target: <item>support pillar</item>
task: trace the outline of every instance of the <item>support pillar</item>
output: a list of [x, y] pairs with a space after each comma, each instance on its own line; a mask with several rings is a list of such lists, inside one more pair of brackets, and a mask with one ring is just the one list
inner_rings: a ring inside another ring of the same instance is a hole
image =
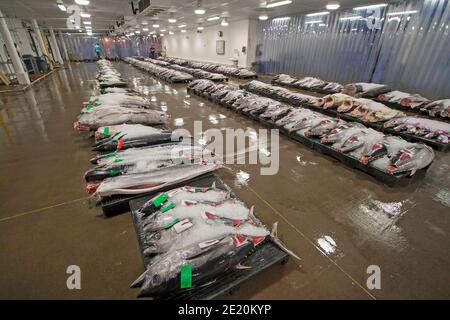
[[19, 84], [26, 85], [30, 84], [30, 80], [28, 74], [24, 69], [21, 59], [18, 54], [17, 49], [15, 48], [13, 39], [9, 30], [6, 22], [6, 18], [0, 10], [0, 31], [3, 39], [5, 43], [13, 65]]
[[[36, 19], [32, 19], [32, 25], [35, 33], [38, 40], [38, 45], [40, 49], [40, 50], [44, 56], [49, 57], [49, 55], [43, 39], [42, 36], [41, 32]], [[53, 68], [53, 67], [52, 63], [49, 63], [49, 67], [51, 71]]]
[[58, 32], [59, 36], [61, 44], [62, 44], [64, 55], [65, 60], [68, 62], [70, 61], [69, 58], [69, 57], [65, 41], [63, 35], [61, 31]]
[[53, 28], [54, 27], [50, 27], [50, 33], [52, 41], [53, 47], [54, 52], [56, 60], [62, 65], [64, 64], [64, 62], [61, 56], [57, 41], [56, 40], [55, 34]]

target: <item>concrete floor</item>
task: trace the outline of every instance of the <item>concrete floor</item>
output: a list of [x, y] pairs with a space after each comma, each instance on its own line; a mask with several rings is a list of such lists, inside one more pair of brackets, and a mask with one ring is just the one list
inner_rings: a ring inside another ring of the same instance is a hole
[[[257, 214], [269, 225], [279, 220], [279, 233], [284, 242], [303, 259], [300, 263], [291, 259], [286, 266], [277, 265], [244, 284], [236, 294], [222, 298], [251, 299], [343, 299], [450, 298], [450, 177], [449, 172], [450, 156], [440, 153], [422, 181], [408, 187], [396, 188], [385, 187], [370, 176], [350, 169], [327, 157], [280, 136], [280, 172], [274, 176], [260, 176], [258, 165], [235, 165], [218, 173], [246, 203], [255, 205]], [[68, 69], [60, 70], [21, 95], [0, 95], [0, 172], [0, 299], [74, 299], [134, 299], [137, 291], [128, 286], [142, 271], [143, 267], [130, 214], [123, 214], [108, 219], [103, 216], [100, 208], [89, 209], [83, 174], [90, 166], [90, 141], [74, 132], [71, 126], [81, 107], [95, 89], [96, 66], [92, 63], [74, 63]], [[155, 104], [166, 101], [173, 128], [175, 119], [184, 118], [184, 127], [191, 130], [193, 120], [203, 120], [204, 128], [260, 128], [255, 122], [194, 96], [186, 98], [185, 86], [165, 84], [126, 64], [118, 63], [118, 68], [136, 90], [157, 97]], [[68, 290], [66, 286], [66, 267], [77, 264], [81, 269], [81, 290]], [[381, 269], [381, 290], [369, 290], [366, 286], [368, 265], [378, 265]], [[250, 174], [248, 187], [236, 180], [236, 172], [241, 170]], [[212, 122], [210, 115], [223, 115]], [[189, 98], [190, 106], [182, 102]]]

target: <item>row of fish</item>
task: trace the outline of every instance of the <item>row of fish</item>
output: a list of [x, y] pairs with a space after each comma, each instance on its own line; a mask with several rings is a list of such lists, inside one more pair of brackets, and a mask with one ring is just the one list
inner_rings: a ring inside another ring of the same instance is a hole
[[97, 78], [97, 79], [102, 87], [117, 86], [121, 86], [125, 85], [125, 83], [122, 79], [120, 73], [113, 67], [111, 62], [107, 60], [103, 59], [97, 60], [97, 64], [99, 71]]
[[144, 256], [150, 261], [146, 267], [146, 271], [133, 283], [131, 287], [140, 287], [139, 296], [163, 297], [184, 290], [192, 290], [200, 287], [213, 286], [219, 277], [233, 270], [244, 273], [253, 266], [245, 260], [269, 237], [288, 253], [299, 259], [280, 242], [276, 235], [276, 223], [271, 233], [253, 214], [253, 207], [249, 208], [242, 202], [234, 198], [228, 190], [217, 188], [214, 183], [211, 187], [182, 187], [160, 194], [146, 202], [138, 211], [139, 223], [142, 230], [141, 236]]
[[222, 74], [216, 73], [214, 73], [197, 68], [192, 68], [175, 64], [171, 64], [167, 62], [155, 59], [147, 58], [144, 60], [158, 65], [176, 70], [182, 72], [190, 74], [196, 78], [201, 79], [207, 79], [215, 81], [226, 81], [228, 78]]
[[283, 129], [291, 134], [295, 134], [314, 139], [318, 142], [329, 145], [335, 150], [347, 154], [351, 157], [358, 159], [361, 163], [374, 167], [389, 174], [397, 174], [406, 173], [413, 174], [418, 170], [428, 167], [434, 159], [434, 153], [432, 149], [421, 143], [409, 143], [398, 137], [390, 136], [366, 127], [360, 123], [343, 121], [305, 108], [298, 107], [294, 108], [272, 99], [259, 96], [241, 89], [214, 83], [207, 80], [195, 80], [188, 87], [195, 92], [214, 97], [221, 102], [236, 110], [271, 121], [278, 127]]
[[196, 62], [177, 58], [165, 57], [160, 57], [157, 59], [168, 62], [172, 64], [177, 64], [179, 65], [197, 69], [201, 69], [210, 72], [222, 74], [229, 76], [241, 78], [247, 78], [256, 77], [256, 72], [243, 68], [234, 67], [232, 66], [209, 63]]
[[126, 62], [146, 71], [150, 74], [167, 81], [174, 82], [187, 82], [192, 80], [193, 76], [190, 74], [171, 69], [163, 66], [157, 65], [148, 61], [143, 61], [135, 58], [129, 57], [122, 59]]
[[272, 82], [276, 84], [280, 84], [281, 85], [307, 89], [313, 91], [318, 89], [327, 91], [332, 92], [341, 92], [343, 88], [341, 84], [333, 82], [327, 82], [321, 79], [313, 77], [305, 77], [300, 79], [298, 78], [292, 77], [286, 74], [279, 74], [273, 78]]

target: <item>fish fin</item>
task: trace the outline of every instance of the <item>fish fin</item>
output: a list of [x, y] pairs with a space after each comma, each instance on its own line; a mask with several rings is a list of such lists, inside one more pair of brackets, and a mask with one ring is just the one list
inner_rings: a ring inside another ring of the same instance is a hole
[[216, 188], [216, 182], [215, 180], [212, 184], [211, 188], [215, 190]]
[[143, 284], [146, 278], [146, 276], [147, 270], [146, 270], [130, 285], [130, 288], [134, 288], [141, 287]]
[[272, 230], [270, 236], [273, 241], [284, 251], [288, 254], [299, 260], [301, 260], [301, 258], [299, 257], [293, 252], [284, 245], [278, 237], [278, 229], [277, 231], [278, 222], [275, 222], [273, 225]]
[[253, 267], [245, 265], [244, 265], [239, 262], [235, 267], [237, 270], [245, 270], [250, 269]]
[[198, 287], [205, 287], [215, 283], [217, 280], [215, 279], [211, 281], [204, 284]]
[[248, 213], [248, 220], [250, 220], [252, 222], [256, 224], [260, 224], [259, 221], [254, 214], [254, 207], [256, 206], [252, 205]]
[[418, 170], [414, 169], [412, 170], [411, 171], [410, 177], [411, 176], [413, 176], [416, 172]]
[[225, 200], [230, 200], [231, 198], [231, 192], [228, 192], [225, 197]]

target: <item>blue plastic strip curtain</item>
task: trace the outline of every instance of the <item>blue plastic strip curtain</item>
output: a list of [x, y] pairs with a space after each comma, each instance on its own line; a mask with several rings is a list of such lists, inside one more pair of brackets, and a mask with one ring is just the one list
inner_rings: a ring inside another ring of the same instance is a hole
[[396, 89], [411, 92], [417, 92], [434, 99], [450, 97], [450, 43], [449, 35], [450, 13], [450, 0], [414, 0], [405, 1], [380, 8], [339, 12], [321, 16], [294, 16], [270, 20], [260, 25], [262, 37], [258, 47], [260, 72], [285, 73], [297, 76], [315, 76], [325, 80], [343, 83], [360, 82], [386, 83]]
[[160, 39], [148, 36], [138, 37], [132, 39], [128, 38], [96, 37], [90, 37], [75, 35], [65, 35], [65, 38], [68, 52], [74, 54], [79, 54], [82, 60], [91, 60], [96, 58], [95, 48], [95, 44], [98, 43], [102, 46], [102, 56], [111, 59], [118, 59], [131, 56], [149, 56], [150, 49], [153, 47], [156, 51], [160, 51], [161, 46]]

